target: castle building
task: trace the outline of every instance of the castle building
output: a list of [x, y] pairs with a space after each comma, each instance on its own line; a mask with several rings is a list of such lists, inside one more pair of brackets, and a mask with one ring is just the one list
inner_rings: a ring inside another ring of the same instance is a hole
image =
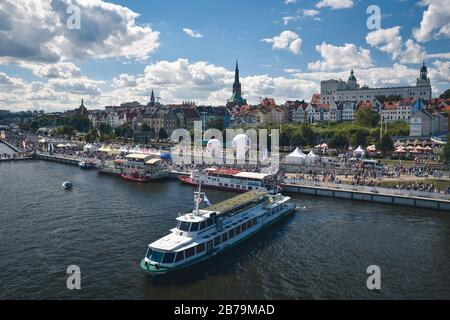
[[360, 87], [352, 69], [348, 81], [339, 80], [329, 80], [321, 82], [321, 92], [320, 99], [322, 104], [331, 104], [338, 101], [367, 101], [374, 102], [378, 97], [383, 96], [387, 97], [392, 96], [398, 97], [401, 99], [421, 99], [426, 100], [431, 99], [431, 87], [430, 80], [427, 75], [427, 68], [424, 63], [420, 70], [420, 75], [416, 82], [416, 86], [395, 87], [377, 88], [370, 88], [367, 86]]

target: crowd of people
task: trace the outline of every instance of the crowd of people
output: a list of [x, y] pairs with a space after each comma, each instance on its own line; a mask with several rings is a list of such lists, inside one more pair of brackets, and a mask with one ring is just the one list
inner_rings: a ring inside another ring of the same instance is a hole
[[[407, 190], [417, 191], [426, 192], [433, 192], [440, 193], [441, 191], [440, 189], [435, 186], [431, 183], [430, 184], [415, 182], [411, 182], [413, 183], [399, 183], [393, 186], [394, 189]], [[447, 193], [450, 191], [448, 188], [447, 190], [443, 190]]]

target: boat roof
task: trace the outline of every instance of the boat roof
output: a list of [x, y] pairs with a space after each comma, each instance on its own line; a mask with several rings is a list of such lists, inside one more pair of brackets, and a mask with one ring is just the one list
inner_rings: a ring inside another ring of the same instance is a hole
[[177, 235], [173, 233], [172, 233], [150, 244], [150, 247], [156, 249], [156, 250], [171, 251], [175, 250], [180, 247], [186, 245], [192, 241], [192, 238], [184, 236]]
[[153, 165], [163, 160], [159, 158], [154, 158], [152, 159], [151, 159], [147, 161], [146, 160], [146, 164]]
[[142, 154], [130, 154], [125, 157], [128, 159], [134, 159], [145, 160], [151, 157], [150, 155]]
[[252, 172], [241, 172], [234, 175], [236, 177], [242, 178], [246, 178], [258, 180], [262, 180], [267, 177], [271, 175], [268, 174]]
[[213, 205], [204, 209], [206, 211], [222, 213], [229, 211], [237, 207], [254, 201], [265, 195], [267, 195], [267, 191], [251, 191], [244, 193], [232, 198], [219, 203]]

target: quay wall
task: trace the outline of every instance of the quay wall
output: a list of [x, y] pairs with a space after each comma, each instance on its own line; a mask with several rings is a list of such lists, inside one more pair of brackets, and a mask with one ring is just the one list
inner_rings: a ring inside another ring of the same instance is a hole
[[64, 157], [60, 156], [50, 155], [39, 153], [38, 152], [35, 156], [35, 158], [41, 160], [57, 162], [66, 164], [78, 166], [81, 160], [73, 158]]
[[316, 186], [308, 186], [292, 184], [284, 184], [282, 186], [284, 191], [288, 193], [299, 193], [308, 195], [329, 197], [348, 200], [353, 200], [371, 202], [385, 204], [407, 206], [418, 208], [433, 209], [437, 210], [450, 211], [450, 200], [430, 198], [429, 199], [416, 197], [387, 194], [377, 194], [363, 191], [345, 190], [332, 189], [332, 188]]

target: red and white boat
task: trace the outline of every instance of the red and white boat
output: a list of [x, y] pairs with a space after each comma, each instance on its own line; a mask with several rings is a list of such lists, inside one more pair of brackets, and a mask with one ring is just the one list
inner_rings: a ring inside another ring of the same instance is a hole
[[276, 176], [268, 174], [252, 172], [248, 172], [232, 169], [220, 169], [210, 168], [200, 172], [193, 172], [188, 176], [180, 176], [179, 180], [184, 183], [194, 186], [202, 185], [202, 187], [223, 190], [238, 192], [245, 192], [253, 190], [262, 191], [269, 191], [277, 189]]
[[150, 178], [147, 176], [140, 175], [138, 172], [131, 174], [123, 174], [121, 175], [124, 180], [132, 182], [143, 183], [150, 181]]

